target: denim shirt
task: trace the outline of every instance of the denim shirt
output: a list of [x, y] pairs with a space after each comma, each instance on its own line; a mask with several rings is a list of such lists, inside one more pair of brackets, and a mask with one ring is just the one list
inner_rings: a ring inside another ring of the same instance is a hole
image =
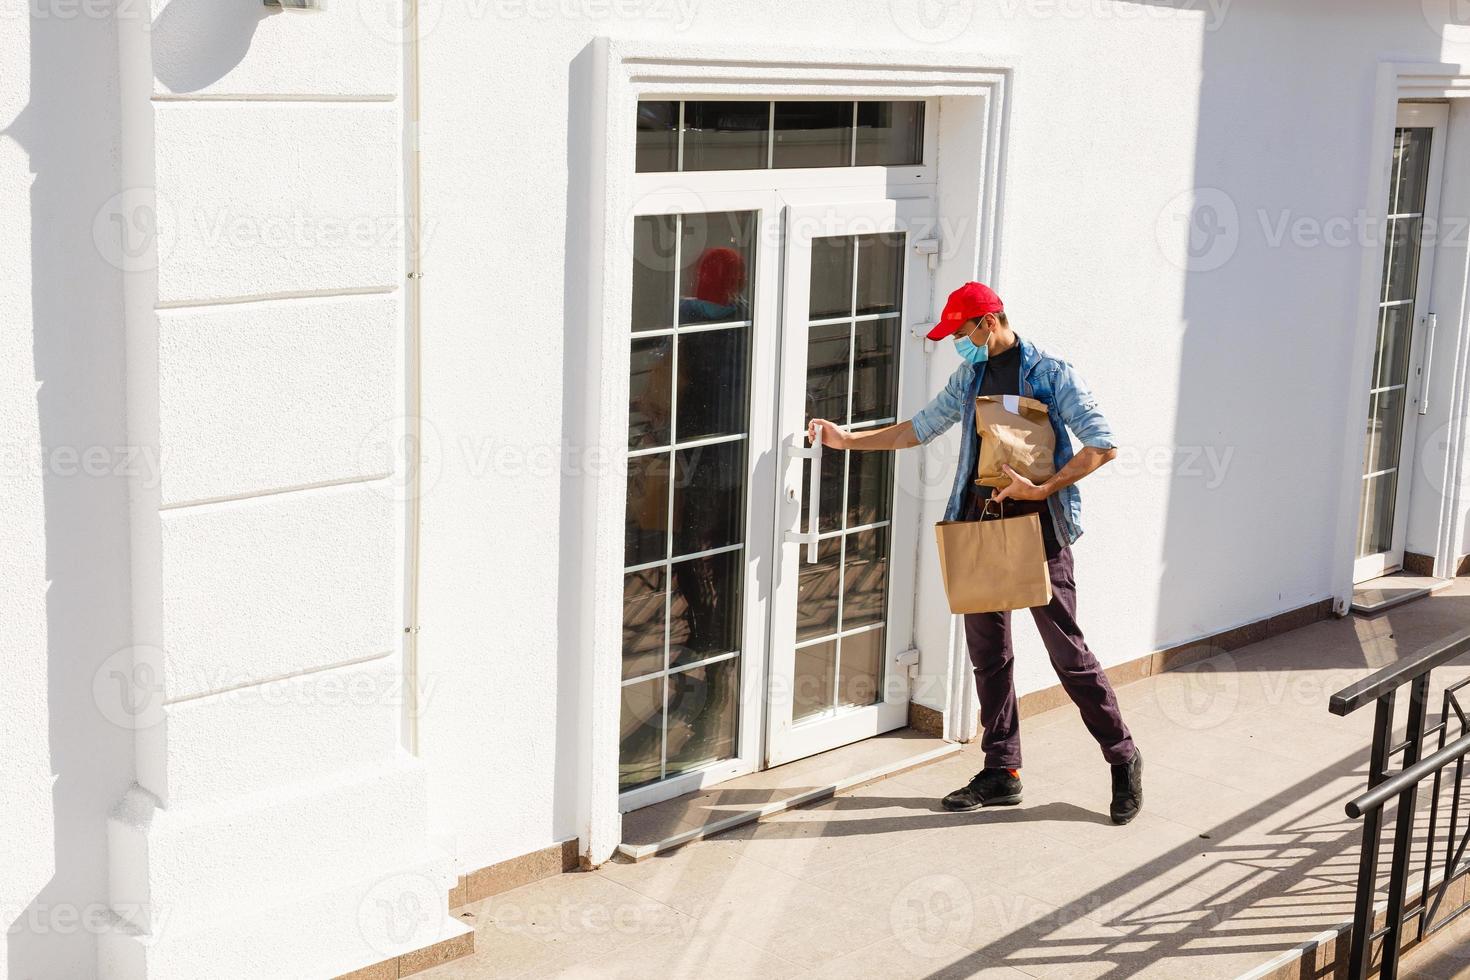
[[[1048, 416], [1056, 436], [1055, 467], [1059, 472], [1074, 455], [1067, 428], [1086, 446], [1103, 449], [1115, 448], [1113, 432], [1097, 406], [1096, 399], [1071, 364], [1043, 350], [1020, 337], [1022, 394], [1039, 400], [1048, 407]], [[979, 439], [975, 430], [975, 402], [984, 376], [984, 364], [977, 366], [964, 362], [954, 372], [943, 390], [912, 418], [913, 431], [921, 443], [927, 444], [959, 421], [964, 434], [957, 471], [943, 520], [959, 520], [967, 491], [973, 483], [978, 462]], [[1060, 543], [1068, 547], [1082, 535], [1080, 493], [1075, 483], [1046, 498]]]

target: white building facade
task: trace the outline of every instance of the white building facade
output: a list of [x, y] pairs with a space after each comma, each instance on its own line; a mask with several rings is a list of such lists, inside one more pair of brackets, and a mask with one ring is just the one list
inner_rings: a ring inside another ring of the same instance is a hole
[[[12, 627], [3, 648], [0, 908], [8, 928], [0, 978], [328, 977], [461, 940], [451, 894], [487, 868], [602, 864], [617, 850], [624, 812], [909, 725], [968, 741], [977, 723], [962, 634], [945, 603], [930, 529], [948, 498], [958, 433], [893, 459], [811, 451], [801, 437], [812, 413], [865, 427], [908, 417], [940, 389], [958, 360], [922, 337], [952, 288], [978, 278], [1000, 291], [1017, 332], [1073, 362], [1119, 435], [1119, 459], [1082, 484], [1084, 536], [1076, 546], [1081, 621], [1094, 651], [1122, 680], [1182, 646], [1216, 650], [1347, 606], [1354, 583], [1400, 567], [1453, 576], [1470, 549], [1465, 426], [1470, 393], [1470, 30], [1451, 0], [1269, 4], [1265, 0], [705, 3], [694, 0], [330, 0], [321, 11], [179, 0], [99, 7], [42, 0], [0, 21], [0, 245], [12, 273], [0, 287], [4, 332], [4, 591]], [[1020, 692], [1056, 686], [1038, 637], [1017, 634]]]

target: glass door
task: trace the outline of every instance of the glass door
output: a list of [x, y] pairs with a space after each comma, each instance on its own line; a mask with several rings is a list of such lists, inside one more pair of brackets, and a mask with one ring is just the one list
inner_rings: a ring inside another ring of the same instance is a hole
[[777, 513], [779, 540], [772, 614], [766, 762], [776, 765], [906, 725], [909, 693], [906, 663], [910, 658], [919, 501], [906, 489], [919, 487], [917, 454], [831, 452], [805, 443], [806, 420], [820, 416], [856, 429], [882, 427], [909, 416], [924, 403], [922, 341], [910, 327], [931, 318], [931, 276], [916, 244], [927, 239], [934, 225], [927, 199], [788, 205], [786, 219], [779, 432], [783, 452]]
[[620, 783], [622, 809], [632, 810], [758, 767], [767, 614], [756, 571], [769, 548], [772, 502], [758, 480], [768, 487], [774, 418], [775, 305], [777, 210], [770, 199], [741, 194], [673, 195], [645, 198], [633, 220], [631, 247], [633, 276], [626, 473], [627, 494], [623, 578], [623, 675], [621, 684]]
[[1379, 299], [1378, 326], [1370, 388], [1354, 581], [1359, 583], [1402, 567], [1417, 420], [1422, 402], [1423, 352], [1427, 349], [1426, 334], [1433, 317], [1430, 294], [1444, 138], [1448, 119], [1447, 106], [1432, 104], [1400, 105], [1393, 144], [1384, 264]]

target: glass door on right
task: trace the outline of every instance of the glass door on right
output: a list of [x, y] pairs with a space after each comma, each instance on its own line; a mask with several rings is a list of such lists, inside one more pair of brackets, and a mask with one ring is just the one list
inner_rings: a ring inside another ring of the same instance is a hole
[[1370, 385], [1354, 578], [1357, 583], [1397, 570], [1402, 564], [1421, 392], [1427, 325], [1433, 315], [1430, 295], [1443, 150], [1448, 121], [1448, 108], [1441, 104], [1403, 104], [1399, 108], [1393, 144], [1387, 212], [1385, 256], [1378, 307], [1378, 327]]

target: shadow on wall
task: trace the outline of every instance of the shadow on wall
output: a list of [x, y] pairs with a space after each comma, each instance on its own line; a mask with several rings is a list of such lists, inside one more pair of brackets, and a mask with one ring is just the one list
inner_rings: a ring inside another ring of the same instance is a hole
[[222, 3], [217, 0], [171, 0], [155, 19], [151, 31], [152, 52], [157, 79], [171, 92], [184, 93], [198, 91], [219, 80], [242, 61], [248, 51], [259, 23], [273, 11], [258, 0], [238, 0], [232, 3]]
[[[1171, 202], [1160, 217], [1188, 223], [1188, 254], [1184, 261], [1178, 389], [1173, 432], [1174, 466], [1170, 479], [1154, 635], [1163, 647], [1328, 598], [1334, 584], [1344, 454], [1361, 451], [1342, 444], [1342, 422], [1357, 383], [1349, 377], [1363, 254], [1355, 239], [1348, 247], [1273, 237], [1275, 230], [1302, 219], [1321, 225], [1357, 215], [1368, 181], [1377, 67], [1380, 60], [1441, 61], [1445, 23], [1432, 18], [1453, 13], [1453, 3], [1386, 5], [1360, 0], [1315, 5], [1316, 16], [1305, 16], [1300, 5], [1277, 5], [1264, 0], [1236, 0], [1216, 15], [1204, 16], [1192, 203]], [[1240, 576], [1215, 590], [1200, 572]], [[1234, 444], [1230, 433], [1258, 433], [1249, 443]], [[1329, 17], [1338, 27], [1324, 44], [1323, 22]], [[1286, 111], [1255, 111], [1286, 99]], [[1241, 533], [1221, 534], [1234, 523]]]
[[94, 696], [94, 678], [130, 668], [128, 466], [139, 464], [126, 449], [124, 340], [120, 269], [94, 240], [94, 224], [118, 195], [119, 110], [117, 37], [110, 15], [89, 17], [85, 8], [71, 8], [72, 17], [32, 4], [30, 24], [31, 100], [16, 119], [2, 122], [3, 133], [26, 151], [34, 178], [31, 190], [33, 349], [42, 458], [47, 590], [49, 754], [53, 783], [54, 841], [35, 841], [36, 848], [54, 848], [54, 875], [24, 909], [7, 909], [9, 977], [27, 980], [79, 980], [96, 974], [96, 932], [107, 902], [106, 816], [134, 779], [133, 732], [103, 715]]

